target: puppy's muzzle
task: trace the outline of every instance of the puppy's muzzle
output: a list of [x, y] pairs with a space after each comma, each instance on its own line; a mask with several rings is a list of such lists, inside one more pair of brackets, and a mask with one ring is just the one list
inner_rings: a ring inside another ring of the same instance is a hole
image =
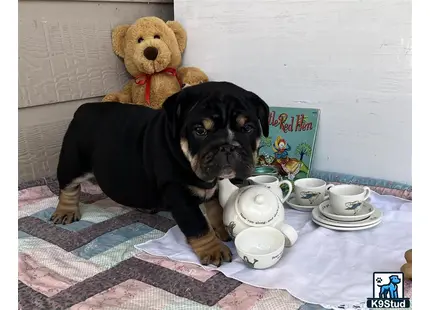
[[224, 145], [219, 148], [219, 152], [222, 154], [227, 156], [232, 154], [235, 151], [236, 147], [236, 146], [228, 144], [227, 144], [225, 145]]
[[154, 47], [150, 46], [146, 48], [145, 48], [143, 52], [144, 55], [148, 60], [152, 61], [156, 59], [158, 55], [158, 49]]
[[203, 158], [203, 164], [213, 164], [214, 160], [218, 165], [221, 164], [221, 166], [228, 165], [233, 158], [236, 157], [237, 153], [237, 147], [233, 145], [227, 144], [226, 144], [219, 147], [217, 151], [211, 152], [206, 153]]

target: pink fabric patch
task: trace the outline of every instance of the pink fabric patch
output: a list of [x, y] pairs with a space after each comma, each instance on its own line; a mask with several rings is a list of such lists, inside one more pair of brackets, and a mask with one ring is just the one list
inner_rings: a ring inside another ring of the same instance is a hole
[[410, 200], [412, 200], [412, 192], [407, 191], [403, 190], [386, 188], [382, 187], [369, 187], [376, 192], [377, 192], [382, 195], [389, 195], [405, 199]]
[[52, 193], [48, 186], [44, 185], [45, 186], [39, 186], [26, 189], [25, 189], [18, 191], [18, 206], [21, 207], [29, 204], [38, 202], [43, 199], [51, 197], [55, 195], [56, 194]]
[[107, 199], [98, 200], [94, 205], [98, 207], [103, 207], [103, 210], [106, 212], [111, 212], [116, 214], [119, 213], [124, 213], [125, 211], [123, 210], [133, 210], [133, 208], [125, 206], [122, 205], [117, 203], [109, 198], [105, 198]]
[[162, 257], [153, 256], [143, 252], [136, 255], [136, 257], [145, 261], [167, 268], [178, 272], [193, 278], [202, 282], [206, 281], [214, 275], [216, 274], [216, 272], [203, 269], [203, 268], [197, 265], [192, 264], [188, 263], [184, 263], [170, 260], [170, 259]]
[[85, 183], [81, 183], [81, 190], [86, 193], [94, 195], [98, 194], [102, 194], [103, 193], [98, 185], [95, 185], [90, 182], [83, 182]]
[[18, 256], [18, 276], [19, 280], [28, 286], [37, 291], [49, 297], [50, 297], [67, 288], [75, 284], [76, 282], [63, 276], [48, 268], [40, 265], [27, 254], [19, 253]]
[[99, 200], [94, 204], [98, 206], [98, 207], [102, 206], [105, 208], [113, 208], [113, 210], [117, 210], [118, 208], [122, 210], [126, 209], [130, 210], [134, 210], [133, 208], [122, 205], [118, 203], [117, 203], [109, 198], [104, 198], [106, 199]]
[[404, 294], [406, 298], [408, 298], [412, 299], [412, 281], [409, 280], [405, 280], [404, 287]]
[[109, 198], [105, 198], [107, 199], [103, 199], [96, 202], [97, 206], [112, 207], [118, 207], [122, 206]]
[[130, 279], [109, 289], [91, 297], [86, 300], [71, 307], [70, 310], [101, 310], [107, 307], [120, 307], [124, 303], [133, 298], [137, 295], [142, 293], [143, 290], [150, 289], [152, 286], [139, 281]]
[[264, 295], [266, 289], [251, 286], [247, 284], [241, 284], [237, 288], [227, 295], [216, 304], [224, 310], [244, 310], [251, 309]]

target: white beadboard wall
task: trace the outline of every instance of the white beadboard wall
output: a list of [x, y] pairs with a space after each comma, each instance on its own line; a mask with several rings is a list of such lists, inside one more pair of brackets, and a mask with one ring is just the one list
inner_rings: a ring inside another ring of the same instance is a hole
[[72, 0], [58, 1], [22, 0], [18, 2], [19, 14], [19, 99], [18, 103], [19, 127], [19, 149], [18, 156], [19, 182], [55, 175], [61, 145], [64, 133], [75, 111], [81, 104], [91, 101], [100, 101], [105, 94], [121, 90], [129, 77], [125, 70], [124, 63], [113, 53], [111, 43], [111, 29], [117, 25], [132, 22], [143, 16], [157, 16], [167, 21], [173, 19], [173, 0]]
[[411, 184], [412, 107], [411, 62], [411, 0], [197, 0], [174, 0], [175, 19], [183, 23], [188, 33], [188, 44], [183, 64], [199, 66], [214, 80], [229, 80], [257, 93], [271, 106], [314, 107], [322, 109], [313, 168], [319, 170], [343, 173], [383, 179]]

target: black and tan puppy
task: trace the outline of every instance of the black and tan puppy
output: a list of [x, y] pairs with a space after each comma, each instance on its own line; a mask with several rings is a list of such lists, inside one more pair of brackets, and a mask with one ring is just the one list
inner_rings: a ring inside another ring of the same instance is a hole
[[[253, 93], [227, 82], [208, 82], [196, 86], [188, 87], [167, 99], [162, 110], [154, 110], [140, 106], [109, 102], [84, 104], [76, 111], [63, 140], [57, 174], [61, 191], [57, 208], [51, 219], [55, 223], [67, 224], [80, 219], [79, 204], [80, 182], [94, 175], [100, 187], [107, 196], [118, 203], [131, 207], [149, 209], [160, 207], [169, 209], [202, 264], [213, 264], [218, 266], [224, 261], [231, 261], [231, 252], [219, 239], [225, 241], [229, 238], [222, 221], [222, 209], [215, 194], [218, 178], [245, 178], [251, 175], [255, 162], [256, 152], [261, 134], [268, 135], [268, 105]], [[210, 225], [206, 220], [199, 207], [204, 201]]]

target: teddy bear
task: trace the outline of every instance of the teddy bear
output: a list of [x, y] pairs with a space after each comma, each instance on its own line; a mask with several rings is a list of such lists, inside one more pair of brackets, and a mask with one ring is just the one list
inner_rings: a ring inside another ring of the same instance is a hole
[[156, 17], [141, 17], [131, 25], [119, 25], [112, 30], [112, 45], [114, 53], [124, 60], [125, 67], [133, 79], [126, 84], [121, 92], [107, 94], [102, 101], [111, 101], [136, 104], [147, 106], [159, 110], [166, 99], [186, 86], [194, 85], [208, 81], [207, 75], [197, 67], [180, 67], [187, 40], [187, 35], [181, 24], [176, 21], [164, 21]]

